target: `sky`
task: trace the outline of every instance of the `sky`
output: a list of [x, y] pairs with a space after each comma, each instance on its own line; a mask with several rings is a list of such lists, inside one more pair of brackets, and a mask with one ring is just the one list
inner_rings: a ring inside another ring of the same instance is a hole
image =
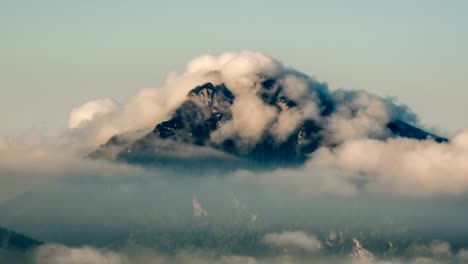
[[172, 71], [181, 72], [191, 58], [207, 53], [217, 55], [226, 51], [257, 50], [266, 53], [299, 70], [329, 84], [332, 89], [341, 87], [366, 90], [384, 96], [394, 96], [418, 113], [423, 123], [450, 135], [467, 126], [465, 102], [468, 97], [468, 34], [466, 34], [468, 1], [310, 1], [302, 0], [280, 1], [214, 1], [210, 0], [190, 1], [52, 1], [1, 0], [0, 6], [0, 135], [17, 136], [33, 131], [39, 131], [46, 135], [55, 135], [66, 128], [70, 110], [94, 98], [111, 97], [121, 102], [141, 88], [161, 86], [167, 74]]

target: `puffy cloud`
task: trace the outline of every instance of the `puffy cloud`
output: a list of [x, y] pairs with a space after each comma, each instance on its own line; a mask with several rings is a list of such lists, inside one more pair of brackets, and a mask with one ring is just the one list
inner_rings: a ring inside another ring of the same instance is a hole
[[[222, 64], [220, 69], [222, 77], [227, 87], [231, 88], [235, 95], [238, 95], [246, 93], [255, 92], [259, 89], [258, 83], [259, 77], [268, 76], [275, 76], [281, 71], [283, 66], [277, 61], [271, 57], [270, 57], [258, 52], [248, 51], [244, 51], [233, 56], [223, 64]], [[221, 60], [225, 57], [221, 54], [220, 58]]]
[[93, 120], [96, 116], [109, 114], [114, 111], [118, 108], [118, 104], [114, 100], [110, 98], [103, 98], [105, 99], [100, 99], [87, 102], [81, 106], [73, 109], [69, 115], [69, 128], [73, 129], [83, 125], [83, 123]]
[[249, 147], [256, 144], [263, 134], [266, 129], [273, 121], [277, 114], [277, 111], [273, 107], [265, 105], [257, 96], [242, 95], [236, 98], [236, 100], [231, 108], [233, 119], [221, 125], [222, 126], [211, 135], [215, 142], [221, 142], [226, 139], [235, 137], [239, 137], [239, 145], [244, 145]]
[[383, 138], [388, 132], [385, 125], [395, 117], [392, 110], [393, 105], [376, 96], [362, 92], [338, 90], [334, 94], [335, 103], [337, 103], [336, 110], [328, 120], [327, 131], [329, 140], [334, 143], [340, 143], [344, 141], [359, 138]]
[[223, 124], [212, 136], [214, 142], [221, 142], [227, 138], [238, 137], [241, 142], [247, 146], [256, 144], [277, 117], [278, 113], [275, 108], [264, 103], [262, 99], [258, 96], [261, 88], [259, 83], [264, 77], [277, 75], [283, 67], [281, 64], [272, 58], [261, 53], [249, 51], [244, 51], [239, 53], [229, 53], [221, 55], [217, 58], [207, 55], [194, 59], [188, 66], [187, 72], [219, 72], [222, 82], [232, 91], [236, 98], [231, 109], [232, 113], [232, 119]]
[[313, 156], [311, 163], [317, 166], [337, 167], [347, 172], [360, 174], [370, 190], [380, 192], [399, 193], [409, 195], [449, 194], [456, 195], [465, 193], [468, 188], [468, 150], [467, 146], [468, 130], [460, 132], [451, 139], [449, 143], [440, 144], [430, 140], [422, 141], [400, 138], [383, 141], [368, 138], [348, 141], [335, 149], [325, 148], [319, 149]]
[[159, 122], [164, 121], [172, 111], [184, 101], [188, 92], [196, 86], [209, 82], [216, 84], [227, 83], [234, 94], [238, 95], [244, 95], [245, 103], [239, 102], [236, 113], [239, 118], [235, 118], [234, 125], [248, 126], [254, 130], [245, 136], [249, 138], [259, 136], [262, 126], [255, 126], [253, 119], [242, 111], [244, 106], [250, 105], [250, 113], [259, 107], [265, 110], [257, 115], [261, 119], [263, 114], [271, 115], [271, 110], [265, 107], [256, 99], [247, 95], [252, 93], [251, 87], [257, 79], [257, 74], [261, 73], [267, 75], [274, 74], [281, 68], [280, 64], [270, 57], [257, 52], [245, 51], [238, 53], [226, 53], [216, 57], [209, 55], [200, 56], [188, 63], [185, 73], [178, 75], [173, 73], [168, 78], [163, 86], [159, 88], [148, 88], [141, 90], [118, 108], [107, 99], [87, 102], [82, 106], [73, 110], [70, 115], [70, 128], [81, 128], [80, 134], [85, 134], [79, 138], [88, 140], [95, 146], [103, 143], [112, 136], [140, 129], [150, 130]]
[[266, 234], [263, 238], [263, 242], [270, 245], [281, 248], [290, 249], [296, 249], [314, 252], [321, 250], [322, 244], [320, 240], [316, 237], [312, 235], [309, 235], [301, 231], [285, 231], [280, 233], [274, 233]]
[[[179, 76], [172, 74], [170, 75], [163, 86], [159, 88], [146, 88], [139, 91], [134, 95], [114, 109], [105, 113], [96, 114], [85, 122], [76, 127], [64, 135], [67, 141], [78, 142], [82, 145], [87, 145], [90, 150], [99, 145], [105, 143], [111, 136], [137, 131], [150, 132], [156, 124], [161, 122], [168, 118], [172, 111], [184, 101], [188, 92], [195, 87], [206, 82], [220, 83], [219, 73], [201, 72], [192, 73], [187, 72]], [[71, 112], [69, 122], [74, 124], [72, 117], [73, 111]], [[94, 101], [91, 101], [78, 108], [79, 109]]]
[[279, 187], [294, 191], [301, 195], [329, 195], [348, 196], [357, 194], [362, 191], [393, 196], [421, 197], [445, 195], [454, 196], [463, 196], [468, 190], [468, 150], [467, 146], [468, 130], [457, 133], [448, 143], [437, 143], [431, 140], [422, 141], [402, 138], [396, 138], [383, 141], [369, 138], [349, 140], [338, 146], [333, 148], [322, 147], [312, 154], [310, 159], [302, 167], [277, 169], [272, 171], [259, 172], [239, 171], [233, 175], [242, 180], [254, 180], [265, 184]]
[[278, 119], [276, 123], [272, 128], [272, 134], [277, 138], [279, 143], [281, 143], [287, 139], [296, 129], [300, 126], [303, 119], [300, 112], [296, 109], [288, 109], [283, 111], [279, 114]]

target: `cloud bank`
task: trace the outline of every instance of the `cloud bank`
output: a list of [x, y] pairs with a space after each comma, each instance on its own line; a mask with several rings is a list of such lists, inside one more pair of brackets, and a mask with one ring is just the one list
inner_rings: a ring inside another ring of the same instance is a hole
[[468, 188], [468, 130], [457, 133], [447, 144], [439, 144], [431, 140], [425, 141], [410, 140], [401, 138], [384, 141], [379, 141], [372, 139], [365, 139], [348, 141], [339, 147], [334, 149], [325, 148], [318, 150], [311, 160], [313, 165], [339, 168], [345, 171], [363, 175], [362, 178], [367, 181], [368, 188], [374, 191], [381, 192], [388, 191], [411, 195], [442, 194], [463, 195]]
[[[89, 247], [71, 248], [56, 244], [48, 244], [43, 246], [36, 251], [33, 257], [32, 264], [131, 264], [155, 263], [166, 264], [172, 263], [189, 264], [238, 264], [242, 263], [255, 264], [264, 264], [268, 263], [287, 264], [285, 263], [296, 264], [314, 263], [323, 264], [438, 264], [454, 264], [463, 263], [467, 260], [464, 256], [466, 250], [461, 250], [457, 253], [450, 250], [445, 251], [445, 247], [451, 247], [445, 242], [434, 242], [433, 244], [440, 247], [444, 247], [444, 252], [440, 252], [432, 250], [420, 251], [414, 251], [413, 247], [407, 249], [409, 255], [402, 257], [375, 257], [361, 246], [356, 239], [359, 246], [352, 249], [352, 253], [348, 255], [336, 256], [330, 256], [317, 254], [307, 255], [296, 255], [283, 252], [281, 255], [266, 257], [260, 257], [237, 255], [223, 255], [200, 251], [181, 251], [169, 256], [149, 248], [133, 247], [129, 247], [116, 251]], [[434, 246], [417, 245], [422, 248]]]
[[[83, 161], [82, 157], [115, 135], [120, 135], [127, 140], [134, 140], [154, 129], [155, 125], [168, 119], [180, 105], [186, 101], [188, 92], [195, 87], [209, 82], [215, 85], [225, 84], [236, 98], [230, 107], [232, 118], [222, 121], [208, 139], [215, 144], [232, 138], [240, 147], [240, 151], [254, 149], [267, 137], [271, 139], [273, 145], [281, 144], [297, 132], [300, 125], [307, 121], [320, 126], [320, 143], [316, 152], [307, 157], [305, 165], [297, 168], [285, 168], [261, 173], [242, 171], [229, 175], [246, 177], [269, 184], [278, 184], [302, 194], [321, 195], [325, 194], [352, 195], [362, 190], [379, 193], [409, 196], [440, 195], [464, 195], [468, 189], [468, 132], [464, 129], [451, 138], [448, 143], [437, 143], [432, 140], [421, 140], [392, 137], [386, 123], [396, 119], [418, 125], [418, 118], [406, 105], [359, 90], [330, 90], [326, 84], [318, 81], [262, 53], [250, 51], [227, 53], [218, 56], [204, 55], [189, 61], [183, 74], [171, 73], [161, 87], [143, 89], [123, 103], [108, 98], [93, 100], [75, 108], [70, 112], [69, 129], [55, 142], [39, 142], [29, 139], [10, 139], [0, 137], [0, 163], [2, 175], [23, 174], [60, 175], [69, 172], [97, 171], [101, 174], [124, 174], [133, 168], [97, 162]], [[196, 156], [201, 152], [187, 151], [186, 147], [177, 147], [168, 143], [177, 157]], [[304, 133], [298, 131], [297, 138], [304, 137]], [[314, 146], [313, 142], [304, 142], [305, 146]], [[205, 105], [204, 101], [196, 101], [200, 105]]]

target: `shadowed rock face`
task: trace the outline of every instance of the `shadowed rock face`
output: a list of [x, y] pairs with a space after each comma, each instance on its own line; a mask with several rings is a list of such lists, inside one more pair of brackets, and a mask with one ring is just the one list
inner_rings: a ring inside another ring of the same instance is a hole
[[224, 85], [214, 86], [210, 83], [198, 87], [189, 92], [188, 98], [175, 112], [172, 118], [169, 120], [157, 125], [152, 133], [162, 139], [171, 139], [180, 142], [189, 143], [202, 146], [209, 139], [211, 132], [218, 128], [220, 122], [228, 120], [232, 118], [230, 108], [234, 100], [234, 96]]
[[21, 234], [8, 230], [4, 228], [0, 227], [0, 249], [11, 250], [26, 250], [34, 248], [42, 244], [42, 242], [37, 241]]
[[420, 140], [432, 139], [440, 143], [449, 141], [445, 138], [443, 138], [420, 129], [412, 126], [400, 120], [395, 120], [387, 124], [387, 128], [396, 136], [410, 138]]
[[[306, 160], [308, 155], [322, 146], [331, 147], [324, 140], [323, 129], [319, 123], [314, 120], [306, 120], [285, 140], [279, 143], [272, 134], [264, 134], [257, 144], [247, 149], [240, 145], [237, 138], [228, 138], [221, 142], [212, 141], [210, 137], [213, 131], [217, 130], [221, 124], [232, 119], [231, 107], [236, 98], [233, 94], [224, 84], [216, 85], [207, 83], [193, 89], [188, 93], [187, 98], [175, 111], [170, 119], [159, 124], [149, 133], [140, 137], [136, 140], [130, 140], [124, 135], [116, 135], [88, 156], [92, 158], [103, 158], [145, 166], [162, 165], [173, 167], [180, 166], [182, 160], [185, 167], [209, 168], [215, 165], [224, 168], [293, 166], [303, 164]], [[296, 103], [285, 96], [281, 92], [281, 86], [275, 84], [274, 79], [267, 79], [261, 83], [261, 88], [258, 94], [267, 105], [275, 107], [280, 111], [296, 107]], [[447, 139], [432, 134], [424, 131], [400, 120], [393, 120], [386, 125], [389, 136], [410, 138], [419, 140], [432, 139], [438, 142], [447, 142]], [[327, 116], [333, 113], [335, 107], [332, 99], [319, 92], [318, 96], [322, 105], [320, 111], [321, 116]]]

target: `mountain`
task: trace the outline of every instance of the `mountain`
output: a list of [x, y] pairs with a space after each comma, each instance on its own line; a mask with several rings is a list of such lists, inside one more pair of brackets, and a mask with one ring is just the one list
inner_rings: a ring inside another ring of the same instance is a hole
[[0, 263], [16, 264], [35, 263], [33, 261], [35, 249], [41, 245], [42, 245], [42, 242], [33, 239], [29, 237], [2, 227], [0, 227]]
[[430, 138], [440, 143], [449, 141], [445, 138], [441, 137], [410, 125], [400, 120], [396, 120], [387, 124], [388, 129], [390, 129], [392, 133], [396, 136], [404, 137], [409, 138], [420, 140], [425, 140], [429, 138]]
[[[207, 83], [190, 90], [185, 101], [176, 109], [170, 119], [156, 125], [153, 130], [145, 135], [136, 138], [128, 135], [115, 135], [88, 156], [94, 159], [106, 159], [147, 166], [162, 165], [178, 167], [179, 162], [184, 161], [184, 167], [211, 167], [215, 164], [222, 164], [223, 168], [235, 167], [293, 166], [303, 164], [309, 155], [321, 146], [335, 147], [325, 140], [325, 126], [315, 119], [304, 119], [301, 124], [292, 128], [292, 132], [283, 141], [278, 141], [273, 134], [265, 132], [255, 144], [246, 146], [239, 138], [234, 137], [226, 138], [221, 141], [212, 139], [212, 133], [218, 130], [222, 124], [232, 120], [232, 107], [236, 99], [235, 95], [223, 84], [215, 85]], [[286, 96], [281, 87], [272, 79], [266, 79], [261, 84], [257, 94], [266, 106], [275, 108], [279, 112], [296, 109], [299, 104]], [[446, 142], [446, 139], [417, 128], [398, 118], [387, 123], [386, 128], [389, 137], [403, 137], [421, 140], [431, 138], [438, 142]], [[321, 103], [320, 110], [320, 116], [327, 117], [334, 113], [336, 107], [334, 101], [325, 93], [317, 93]]]
[[31, 249], [38, 246], [42, 244], [42, 242], [38, 241], [16, 232], [0, 227], [0, 249], [12, 250], [26, 250]]

